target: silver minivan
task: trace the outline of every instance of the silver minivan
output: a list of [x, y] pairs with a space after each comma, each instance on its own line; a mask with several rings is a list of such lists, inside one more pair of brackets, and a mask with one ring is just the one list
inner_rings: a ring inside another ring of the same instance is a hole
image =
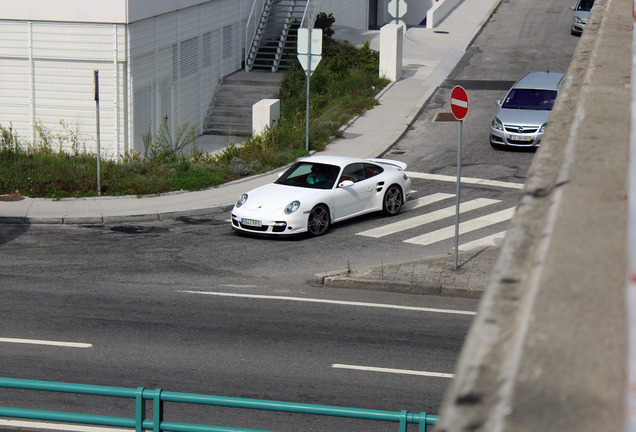
[[586, 25], [591, 10], [594, 4], [594, 0], [577, 0], [576, 6], [571, 9], [574, 11], [572, 22], [571, 31], [571, 35], [581, 35]]
[[503, 101], [497, 101], [499, 108], [492, 121], [491, 126], [490, 142], [493, 147], [507, 146], [528, 147], [535, 147], [539, 145], [544, 132], [561, 83], [564, 77], [564, 73], [552, 72], [530, 72], [517, 81], [508, 92]]

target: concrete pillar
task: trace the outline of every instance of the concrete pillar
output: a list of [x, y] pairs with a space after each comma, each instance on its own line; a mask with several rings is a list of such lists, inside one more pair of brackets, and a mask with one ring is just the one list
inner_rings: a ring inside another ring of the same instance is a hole
[[280, 99], [264, 99], [252, 105], [252, 131], [253, 135], [260, 135], [268, 128], [273, 128], [279, 120], [280, 114]]
[[402, 74], [403, 50], [403, 44], [404, 28], [401, 24], [390, 23], [383, 26], [380, 31], [380, 50], [379, 73], [380, 77], [385, 77], [392, 81], [398, 81]]

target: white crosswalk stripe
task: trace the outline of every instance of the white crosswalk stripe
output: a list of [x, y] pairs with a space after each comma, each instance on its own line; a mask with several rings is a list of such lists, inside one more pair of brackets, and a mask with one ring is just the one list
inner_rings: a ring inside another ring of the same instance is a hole
[[404, 210], [411, 210], [431, 204], [437, 202], [454, 197], [454, 194], [442, 193], [437, 193], [423, 197], [407, 201], [404, 206]]
[[496, 246], [501, 246], [507, 231], [502, 231], [494, 234], [477, 239], [473, 241], [462, 244], [459, 244], [458, 249], [461, 251], [467, 251], [489, 247]]
[[[446, 227], [428, 233], [424, 227], [420, 230], [423, 234], [403, 240], [404, 243], [425, 246], [450, 239], [455, 236], [455, 223], [449, 219], [456, 215], [456, 207], [453, 205], [371, 229], [356, 233], [357, 235], [375, 238], [381, 238], [436, 223], [438, 227], [443, 219], [448, 219]], [[463, 221], [460, 216], [459, 233], [461, 235], [477, 231], [510, 220], [513, 216], [515, 208], [513, 207]], [[490, 233], [462, 244], [460, 239], [459, 250], [472, 250], [492, 246], [501, 245], [506, 234], [506, 230], [492, 234], [491, 228]], [[404, 205], [404, 210], [410, 211], [454, 198], [456, 194], [442, 193], [436, 193], [410, 200]], [[462, 184], [512, 189], [523, 189], [524, 183], [518, 183], [476, 178], [461, 177]], [[501, 203], [499, 199], [478, 198], [460, 204], [460, 215], [465, 213]], [[457, 177], [453, 176], [409, 171], [405, 172], [411, 179], [443, 182], [457, 182]], [[417, 191], [412, 190], [412, 195]]]
[[[523, 189], [524, 185], [523, 183], [516, 183], [474, 178], [466, 177], [461, 177], [461, 183], [466, 184], [471, 184], [518, 189]], [[411, 178], [449, 182], [457, 182], [457, 176], [452, 176], [435, 174], [423, 173], [408, 171], [404, 173]]]
[[[463, 234], [505, 221], [510, 219], [514, 213], [515, 207], [507, 209], [463, 222], [459, 223], [459, 235]], [[455, 233], [455, 226], [453, 225], [428, 233], [405, 240], [406, 243], [421, 245], [427, 245], [454, 237]]]
[[[456, 209], [454, 205], [446, 208], [386, 225], [357, 233], [357, 235], [378, 238], [397, 233], [406, 230], [437, 221], [455, 215]], [[492, 199], [480, 198], [460, 204], [460, 214], [498, 203], [501, 201]]]

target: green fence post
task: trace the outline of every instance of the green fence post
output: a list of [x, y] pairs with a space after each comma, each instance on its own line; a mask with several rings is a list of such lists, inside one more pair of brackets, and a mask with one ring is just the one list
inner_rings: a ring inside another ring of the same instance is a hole
[[144, 388], [139, 386], [136, 393], [135, 412], [135, 428], [136, 432], [143, 432], [143, 424], [145, 413], [145, 402], [143, 398], [143, 394]]
[[407, 421], [408, 413], [406, 410], [402, 410], [400, 416], [401, 414], [400, 421], [400, 427], [399, 431], [402, 432], [407, 432], [407, 427], [408, 423]]
[[153, 416], [154, 420], [153, 425], [153, 432], [161, 432], [161, 423], [163, 420], [162, 403], [161, 398], [161, 394], [162, 390], [160, 388], [156, 388], [154, 396], [153, 411]]
[[435, 415], [429, 414], [425, 412], [421, 412], [419, 415], [419, 432], [426, 432], [427, 430], [427, 426], [430, 425], [434, 425], [437, 423], [438, 417]]

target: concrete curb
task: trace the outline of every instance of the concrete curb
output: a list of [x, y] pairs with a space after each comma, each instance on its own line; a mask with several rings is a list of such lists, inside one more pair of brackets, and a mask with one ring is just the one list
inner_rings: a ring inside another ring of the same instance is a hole
[[450, 254], [388, 264], [384, 264], [354, 269], [344, 269], [316, 274], [308, 283], [313, 286], [330, 288], [358, 289], [428, 295], [469, 298], [480, 298], [488, 282], [490, 274], [499, 253], [499, 246], [460, 253], [458, 260], [460, 264], [457, 270], [453, 269], [454, 256]]

